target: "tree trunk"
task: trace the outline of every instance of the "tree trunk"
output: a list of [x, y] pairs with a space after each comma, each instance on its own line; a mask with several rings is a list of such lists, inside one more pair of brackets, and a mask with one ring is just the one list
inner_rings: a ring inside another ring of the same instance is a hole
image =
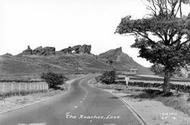
[[170, 83], [171, 73], [169, 72], [165, 72], [164, 78], [163, 91], [165, 93], [171, 92], [170, 91]]

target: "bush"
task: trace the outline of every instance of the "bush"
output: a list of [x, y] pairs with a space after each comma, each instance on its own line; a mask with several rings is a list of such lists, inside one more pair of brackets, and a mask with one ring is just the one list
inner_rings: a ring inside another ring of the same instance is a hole
[[48, 73], [43, 73], [41, 76], [41, 78], [45, 80], [47, 83], [49, 87], [50, 88], [57, 89], [61, 88], [58, 86], [64, 84], [64, 81], [67, 79], [63, 74], [51, 72], [46, 72]]
[[115, 78], [116, 76], [115, 71], [107, 71], [103, 73], [100, 77], [100, 81], [106, 84], [111, 84], [115, 83]]
[[101, 80], [100, 81], [101, 77], [102, 76], [96, 76], [95, 78], [96, 82], [100, 82]]

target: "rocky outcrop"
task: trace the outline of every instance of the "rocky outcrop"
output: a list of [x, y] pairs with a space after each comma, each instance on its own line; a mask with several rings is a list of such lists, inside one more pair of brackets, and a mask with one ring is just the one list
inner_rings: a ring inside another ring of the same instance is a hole
[[43, 49], [41, 45], [40, 47], [38, 47], [33, 50], [33, 54], [36, 55], [42, 55], [39, 53], [41, 53]]
[[45, 47], [43, 48], [42, 46], [35, 48], [37, 49], [32, 50], [29, 45], [28, 48], [21, 53], [23, 55], [40, 55], [45, 56], [54, 55], [55, 53], [55, 48], [53, 47]]
[[91, 52], [91, 45], [83, 45], [82, 47], [81, 45], [80, 52], [81, 53], [85, 53], [90, 54]]
[[72, 48], [70, 47], [63, 49], [60, 51], [65, 54], [72, 54]]
[[[44, 47], [40, 46], [36, 48], [33, 51], [30, 47], [29, 45], [28, 48], [21, 53], [20, 55], [37, 55], [44, 56], [55, 55], [56, 53], [56, 49], [53, 47]], [[86, 44], [82, 45], [78, 45], [71, 47], [70, 47], [63, 49], [57, 53], [68, 54], [90, 54], [91, 52], [91, 45], [87, 45]]]
[[81, 45], [75, 45], [77, 46], [73, 46], [72, 49], [72, 53], [79, 54], [80, 52]]
[[100, 58], [104, 58], [104, 59], [117, 61], [118, 57], [122, 55], [123, 54], [122, 49], [120, 46], [119, 48], [113, 49], [110, 50], [106, 52], [99, 55]]
[[44, 50], [43, 55], [55, 55], [55, 47], [44, 47], [43, 50]]
[[110, 50], [101, 54], [99, 54], [99, 58], [106, 62], [106, 63], [110, 65], [119, 71], [128, 71], [132, 69], [134, 70], [138, 70], [138, 73], [141, 74], [153, 74], [150, 70], [149, 68], [144, 67], [136, 62], [136, 61], [131, 58], [133, 57], [131, 57], [127, 54], [123, 52], [122, 53], [122, 49], [120, 46], [119, 48], [113, 49]]
[[27, 48], [27, 49], [22, 52], [22, 55], [32, 55], [33, 52], [31, 48], [30, 47], [29, 45]]
[[55, 48], [53, 47], [44, 47], [44, 49], [41, 45], [40, 47], [37, 47], [37, 48], [33, 50], [33, 54], [36, 55], [42, 55], [46, 56], [51, 55], [55, 55]]
[[78, 45], [71, 47], [66, 48], [60, 51], [61, 52], [65, 54], [90, 54], [91, 52], [91, 45], [87, 45], [83, 44], [85, 45]]

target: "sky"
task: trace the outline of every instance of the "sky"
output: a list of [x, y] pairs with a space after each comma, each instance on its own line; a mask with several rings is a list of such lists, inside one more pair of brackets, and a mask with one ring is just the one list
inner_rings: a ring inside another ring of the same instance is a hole
[[133, 36], [128, 36], [124, 35], [114, 34], [114, 32], [122, 17], [130, 15], [134, 18], [141, 18], [145, 16], [148, 12], [145, 5], [146, 5], [145, 0], [0, 0], [0, 55], [7, 53], [10, 53], [14, 55], [19, 53], [26, 49], [29, 44], [32, 49], [34, 49], [39, 46], [51, 46], [56, 48], [56, 50], [60, 50], [67, 47], [82, 44], [92, 44], [92, 53], [99, 54], [108, 50], [120, 47], [122, 47], [123, 51], [133, 58], [136, 61], [140, 64], [147, 67], [152, 66], [149, 62], [144, 59], [138, 57], [138, 50], [130, 47], [134, 40]]

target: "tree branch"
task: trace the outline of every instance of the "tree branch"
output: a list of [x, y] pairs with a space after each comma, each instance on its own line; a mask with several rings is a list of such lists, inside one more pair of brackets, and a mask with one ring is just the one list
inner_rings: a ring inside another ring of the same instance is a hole
[[175, 18], [178, 12], [179, 12], [180, 6], [180, 4], [177, 9], [175, 15], [174, 13]]
[[190, 42], [190, 39], [187, 40], [180, 44], [183, 45], [187, 43]]
[[173, 28], [169, 36], [169, 41], [171, 41], [171, 44], [172, 46], [173, 44], [174, 43], [170, 40], [172, 40], [175, 35], [177, 32], [177, 30], [174, 31]]
[[154, 44], [156, 44], [155, 41], [154, 42], [151, 38], [147, 37], [149, 36], [144, 33], [140, 33], [139, 31], [135, 31], [134, 29], [134, 32], [137, 32], [135, 33], [147, 39]]
[[157, 15], [156, 9], [155, 11], [152, 7], [148, 6], [147, 10], [148, 9], [149, 9], [153, 12], [153, 16]]
[[156, 10], [157, 12], [157, 10], [154, 0], [152, 0], [152, 4], [154, 8], [155, 14], [157, 14]]
[[178, 38], [174, 41], [173, 42], [171, 45], [173, 45], [177, 43], [180, 44], [178, 42], [180, 41], [181, 43], [180, 39], [181, 41], [182, 35], [178, 35]]
[[157, 32], [154, 33], [158, 36], [158, 37], [162, 39], [162, 41], [166, 41], [165, 40], [162, 36], [162, 35]]

